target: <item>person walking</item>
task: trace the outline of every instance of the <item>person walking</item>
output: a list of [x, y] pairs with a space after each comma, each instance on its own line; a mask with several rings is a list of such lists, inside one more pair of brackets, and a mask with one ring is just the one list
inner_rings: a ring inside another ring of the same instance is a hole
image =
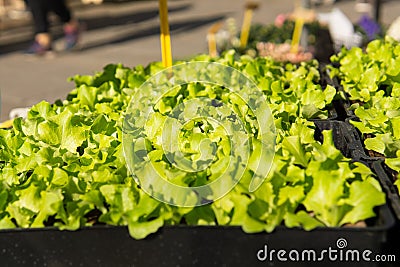
[[80, 31], [79, 30], [79, 24], [77, 20], [73, 18], [70, 10], [67, 6], [64, 0], [27, 0], [27, 3], [32, 15], [35, 31], [33, 44], [25, 52], [28, 54], [42, 55], [52, 51], [52, 38], [49, 29], [50, 25], [48, 17], [49, 13], [52, 12], [57, 15], [60, 20], [64, 24], [63, 28], [65, 37], [65, 50], [72, 50], [78, 43]]

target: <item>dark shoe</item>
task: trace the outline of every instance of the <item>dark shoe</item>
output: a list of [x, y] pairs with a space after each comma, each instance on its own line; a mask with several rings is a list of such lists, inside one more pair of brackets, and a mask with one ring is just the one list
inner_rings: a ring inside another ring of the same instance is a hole
[[40, 44], [39, 42], [35, 41], [34, 41], [32, 45], [25, 51], [25, 54], [34, 55], [44, 55], [50, 52], [52, 52], [52, 47], [50, 46], [47, 47]]
[[71, 26], [66, 26], [64, 27], [65, 41], [65, 50], [71, 50], [75, 48], [78, 44], [80, 35], [80, 29], [78, 25], [77, 27]]

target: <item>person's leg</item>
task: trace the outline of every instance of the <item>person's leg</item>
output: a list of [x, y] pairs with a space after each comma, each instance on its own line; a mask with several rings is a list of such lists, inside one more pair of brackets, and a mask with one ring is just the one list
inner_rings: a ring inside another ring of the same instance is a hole
[[48, 9], [46, 5], [47, 1], [41, 0], [28, 0], [28, 5], [32, 14], [35, 30], [35, 34], [40, 33], [47, 33], [49, 30], [49, 24], [47, 16], [48, 16]]
[[79, 26], [78, 21], [73, 18], [70, 10], [67, 6], [65, 2], [65, 0], [47, 0], [50, 10], [54, 12], [60, 19], [64, 24], [64, 30], [66, 41], [66, 49], [71, 49], [77, 44], [79, 35]]
[[47, 3], [50, 10], [52, 11], [60, 18], [61, 22], [65, 23], [69, 23], [72, 20], [71, 13], [67, 6], [65, 2], [65, 0], [46, 0]]
[[[35, 42], [32, 47], [27, 51], [29, 52], [36, 53], [37, 50], [39, 54], [42, 50], [48, 50], [51, 45], [51, 38], [49, 32], [49, 27], [48, 14], [49, 10], [45, 0], [28, 0], [28, 5], [31, 12], [34, 24], [35, 37]], [[39, 48], [37, 44], [40, 46]]]

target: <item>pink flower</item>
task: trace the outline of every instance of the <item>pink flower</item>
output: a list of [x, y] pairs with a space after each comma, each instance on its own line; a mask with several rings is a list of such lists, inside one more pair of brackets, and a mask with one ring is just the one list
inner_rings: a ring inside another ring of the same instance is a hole
[[287, 15], [285, 14], [279, 14], [276, 18], [274, 24], [276, 25], [274, 26], [281, 27], [282, 27], [287, 18]]

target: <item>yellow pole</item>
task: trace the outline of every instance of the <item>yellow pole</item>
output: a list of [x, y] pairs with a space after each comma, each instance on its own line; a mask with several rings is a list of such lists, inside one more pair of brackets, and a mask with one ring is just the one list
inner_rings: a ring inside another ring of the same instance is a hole
[[242, 27], [241, 29], [240, 42], [240, 46], [243, 50], [247, 45], [249, 34], [250, 29], [251, 25], [251, 22], [253, 14], [253, 10], [257, 9], [259, 4], [254, 2], [248, 2], [246, 5], [245, 10]]
[[162, 62], [164, 67], [168, 67], [172, 66], [172, 58], [171, 45], [170, 34], [169, 29], [168, 14], [167, 0], [159, 0], [159, 9], [160, 25], [160, 29], [161, 33], [160, 36], [161, 46]]
[[217, 55], [217, 48], [215, 34], [213, 33], [209, 33], [208, 36], [208, 41], [209, 53], [210, 57], [216, 57]]
[[240, 40], [240, 46], [241, 48], [245, 48], [247, 44], [248, 40], [251, 23], [253, 10], [249, 9], [246, 9], [245, 11], [244, 18], [241, 31]]
[[301, 18], [296, 18], [295, 21], [295, 26], [294, 30], [291, 44], [291, 48], [290, 52], [293, 53], [298, 53], [299, 45], [304, 23], [304, 20]]
[[222, 22], [218, 22], [214, 24], [213, 24], [208, 31], [208, 33], [207, 37], [208, 41], [209, 55], [212, 57], [216, 57], [218, 53], [217, 53], [216, 34], [222, 26]]
[[13, 125], [13, 121], [15, 120], [9, 120], [5, 121], [1, 123], [0, 124], [0, 129], [3, 128], [11, 128]]

